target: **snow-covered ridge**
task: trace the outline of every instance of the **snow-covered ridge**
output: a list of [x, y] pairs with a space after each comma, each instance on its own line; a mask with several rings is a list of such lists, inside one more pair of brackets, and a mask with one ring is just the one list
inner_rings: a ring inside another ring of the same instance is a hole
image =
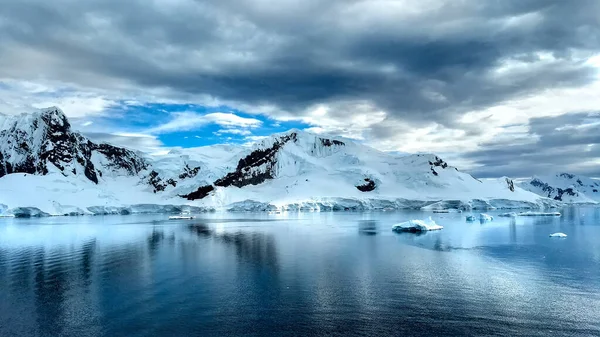
[[561, 173], [549, 176], [534, 177], [526, 181], [520, 183], [519, 186], [524, 189], [532, 192], [541, 196], [568, 203], [580, 203], [595, 204], [600, 202], [600, 181], [588, 177], [565, 173]]
[[508, 178], [481, 181], [453, 167], [434, 154], [400, 156], [382, 152], [347, 139], [321, 136], [299, 130], [276, 134], [250, 147], [219, 145], [190, 149], [178, 149], [161, 156], [152, 156], [106, 144], [97, 144], [71, 130], [66, 116], [56, 107], [34, 113], [0, 118], [0, 212], [8, 213], [19, 207], [34, 207], [47, 214], [93, 214], [137, 212], [143, 204], [142, 210], [175, 211], [186, 205], [203, 210], [349, 210], [410, 208], [445, 209], [535, 208], [556, 206], [556, 202], [519, 188]]

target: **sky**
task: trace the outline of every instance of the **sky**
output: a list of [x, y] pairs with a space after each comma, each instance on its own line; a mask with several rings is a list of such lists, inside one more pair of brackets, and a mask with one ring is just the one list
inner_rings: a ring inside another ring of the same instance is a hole
[[246, 144], [273, 133], [298, 127], [315, 133], [347, 137], [383, 151], [407, 153], [432, 152], [478, 177], [522, 177], [566, 171], [600, 178], [600, 1], [592, 0], [370, 0], [217, 0], [52, 0], [3, 0], [0, 9], [0, 112], [14, 114], [57, 105], [69, 116], [74, 128], [93, 139], [155, 153], [173, 147], [190, 147], [220, 143]]

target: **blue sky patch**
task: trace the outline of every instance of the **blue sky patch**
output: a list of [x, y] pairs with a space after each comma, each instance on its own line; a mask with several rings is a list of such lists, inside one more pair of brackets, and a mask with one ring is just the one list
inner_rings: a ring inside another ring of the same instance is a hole
[[281, 122], [262, 115], [249, 114], [226, 106], [210, 107], [186, 104], [167, 104], [155, 103], [139, 105], [122, 103], [111, 108], [106, 116], [91, 119], [94, 124], [103, 126], [108, 129], [131, 133], [147, 133], [156, 135], [159, 140], [167, 146], [195, 147], [215, 144], [232, 143], [237, 144], [247, 142], [257, 136], [265, 136], [295, 128], [302, 129], [310, 127], [308, 124], [296, 121]]

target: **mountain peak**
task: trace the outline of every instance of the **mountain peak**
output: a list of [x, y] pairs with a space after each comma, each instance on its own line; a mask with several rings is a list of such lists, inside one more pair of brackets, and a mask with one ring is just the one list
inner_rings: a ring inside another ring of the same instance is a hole
[[67, 131], [70, 127], [70, 124], [64, 112], [59, 108], [54, 106], [42, 109], [38, 112], [41, 118], [46, 124], [52, 128], [61, 128]]

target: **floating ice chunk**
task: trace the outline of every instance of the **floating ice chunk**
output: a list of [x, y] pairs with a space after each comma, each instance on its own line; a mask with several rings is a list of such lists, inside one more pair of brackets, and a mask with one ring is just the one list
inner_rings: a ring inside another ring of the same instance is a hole
[[549, 236], [551, 237], [566, 238], [567, 236], [566, 234], [561, 232], [557, 232], [557, 233], [550, 234]]
[[184, 220], [195, 219], [195, 216], [187, 215], [177, 215], [175, 216], [169, 216], [169, 220]]
[[521, 216], [561, 216], [561, 213], [557, 212], [537, 212], [530, 211], [526, 212], [522, 212], [517, 215]]
[[473, 215], [469, 215], [466, 217], [466, 221], [468, 222], [472, 222], [476, 221], [476, 217]]
[[489, 214], [481, 213], [480, 216], [480, 221], [491, 221], [493, 220], [493, 216], [487, 215]]
[[518, 215], [518, 214], [514, 212], [510, 212], [508, 213], [504, 213], [497, 215], [500, 217], [517, 217]]
[[434, 220], [433, 221], [431, 217], [427, 220], [411, 220], [393, 225], [392, 230], [400, 232], [419, 232], [428, 231], [439, 230], [443, 229], [443, 226], [437, 225]]
[[462, 213], [462, 210], [458, 209], [435, 209], [434, 208], [433, 213]]

